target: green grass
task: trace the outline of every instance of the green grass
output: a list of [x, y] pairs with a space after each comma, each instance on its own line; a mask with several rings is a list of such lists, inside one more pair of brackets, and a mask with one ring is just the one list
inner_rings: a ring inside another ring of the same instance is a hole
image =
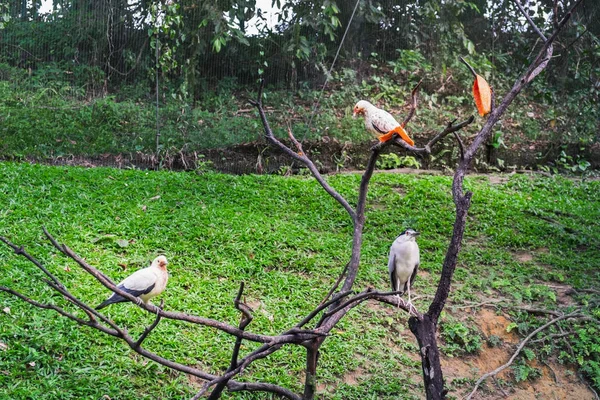
[[[255, 318], [248, 331], [275, 335], [295, 323], [321, 300], [349, 257], [352, 226], [345, 212], [309, 177], [243, 176], [105, 169], [63, 168], [0, 162], [0, 234], [23, 246], [55, 273], [75, 295], [95, 306], [109, 294], [102, 286], [58, 252], [42, 237], [41, 225], [116, 281], [150, 262], [160, 252], [169, 257], [171, 278], [164, 297], [166, 309], [184, 311], [237, 324], [240, 315], [231, 304], [241, 281], [246, 282], [246, 301], [255, 308]], [[466, 184], [475, 194], [449, 306], [481, 295], [501, 296], [550, 308], [559, 307], [546, 282], [565, 282], [576, 288], [599, 287], [600, 183], [513, 175], [506, 183], [493, 185], [484, 177], [469, 177]], [[133, 354], [123, 343], [59, 317], [55, 312], [34, 309], [13, 297], [0, 294], [0, 315], [0, 340], [9, 347], [0, 351], [0, 399], [46, 399], [151, 398], [176, 399], [190, 397], [195, 391], [186, 377]], [[318, 381], [325, 387], [325, 399], [419, 398], [421, 390], [415, 344], [406, 326], [406, 316], [382, 305], [364, 305], [350, 312], [322, 347]], [[454, 207], [450, 191], [450, 176], [416, 176], [380, 173], [372, 177], [361, 267], [356, 288], [372, 287], [387, 289], [387, 254], [391, 241], [407, 225], [419, 230], [423, 273], [415, 285], [416, 295], [433, 294], [452, 227]], [[218, 373], [227, 367], [233, 338], [210, 329], [163, 320], [144, 345], [168, 358]], [[43, 284], [41, 271], [1, 246], [0, 285], [13, 287], [37, 299], [72, 308]], [[301, 348], [289, 347], [251, 366], [241, 379], [274, 382], [300, 392], [304, 360]], [[579, 325], [581, 340], [574, 345], [582, 367], [591, 379], [599, 379], [600, 342], [591, 323]], [[116, 304], [105, 312], [136, 336], [153, 318], [129, 304]], [[332, 185], [353, 201], [361, 176], [349, 174], [327, 177]], [[514, 314], [524, 332], [541, 323], [531, 317]], [[518, 262], [515, 252], [540, 250], [531, 261]], [[234, 394], [225, 398], [264, 399], [265, 394]], [[360, 374], [355, 382], [341, 383], [350, 370]], [[455, 312], [441, 322], [455, 325]], [[244, 342], [243, 354], [257, 345]], [[425, 307], [426, 299], [420, 299], [416, 306]]]

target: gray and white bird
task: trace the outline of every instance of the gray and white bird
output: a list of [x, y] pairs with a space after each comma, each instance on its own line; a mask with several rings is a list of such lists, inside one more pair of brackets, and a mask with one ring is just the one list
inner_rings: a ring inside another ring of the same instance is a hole
[[[130, 275], [117, 285], [118, 288], [136, 297], [139, 297], [145, 304], [149, 304], [150, 299], [157, 296], [165, 290], [168, 279], [167, 267], [168, 263], [166, 257], [161, 255], [153, 260], [150, 266], [139, 270]], [[96, 307], [97, 311], [111, 304], [129, 301], [117, 293], [113, 293], [109, 298]]]
[[398, 236], [391, 246], [389, 255], [388, 266], [392, 290], [402, 292], [398, 295], [401, 295], [408, 290], [408, 302], [410, 307], [412, 307], [410, 291], [410, 288], [416, 277], [420, 261], [419, 248], [416, 242], [416, 238], [420, 233], [412, 229], [408, 229]]

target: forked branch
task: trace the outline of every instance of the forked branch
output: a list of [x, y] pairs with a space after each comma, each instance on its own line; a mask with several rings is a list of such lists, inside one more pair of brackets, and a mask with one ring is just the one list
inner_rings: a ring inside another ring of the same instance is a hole
[[393, 139], [393, 145], [403, 148], [413, 153], [429, 155], [431, 152], [434, 145], [442, 139], [452, 133], [457, 132], [470, 124], [474, 121], [474, 116], [471, 116], [467, 119], [455, 125], [456, 119], [448, 123], [446, 127], [440, 132], [431, 139], [430, 139], [428, 143], [422, 147], [415, 147], [410, 145], [403, 140], [397, 138]]
[[[123, 340], [132, 350], [146, 358], [170, 368], [228, 388], [231, 391], [263, 391], [273, 393], [294, 400], [300, 400], [299, 396], [288, 390], [277, 385], [257, 382], [239, 382], [230, 379], [256, 360], [267, 356], [288, 343], [300, 343], [315, 337], [323, 337], [322, 333], [294, 328], [279, 336], [263, 336], [265, 344], [263, 349], [254, 352], [244, 358], [238, 366], [237, 361], [241, 342], [245, 337], [252, 341], [263, 335], [246, 334], [244, 330], [251, 320], [251, 309], [240, 301], [243, 289], [243, 283], [234, 302], [235, 306], [242, 314], [240, 326], [230, 333], [237, 338], [232, 357], [231, 373], [223, 377], [216, 376], [195, 368], [169, 360], [145, 349], [142, 345], [147, 336], [154, 330], [162, 318], [178, 319], [193, 323], [203, 324], [206, 320], [202, 318], [186, 314], [166, 312], [162, 309], [164, 302], [158, 307], [146, 305], [118, 288], [103, 274], [88, 264], [65, 245], [61, 245], [44, 229], [45, 233], [55, 247], [74, 260], [85, 270], [94, 276], [108, 288], [139, 305], [147, 311], [156, 315], [153, 323], [146, 328], [137, 340], [130, 336], [126, 329], [119, 326], [90, 306], [80, 300], [68, 291], [61, 281], [23, 248], [14, 244], [4, 237], [0, 237], [0, 241], [12, 248], [16, 254], [26, 258], [47, 275], [50, 279], [44, 280], [46, 284], [59, 293], [68, 301], [83, 311], [88, 315], [89, 320], [83, 319], [59, 306], [52, 304], [41, 303], [11, 288], [0, 286], [0, 291], [10, 294], [38, 308], [52, 310], [69, 319], [83, 326], [87, 326]], [[225, 331], [231, 330], [227, 324], [215, 321], [216, 325], [211, 322], [208, 326], [220, 328]]]
[[313, 162], [301, 149], [300, 143], [295, 138], [291, 130], [288, 130], [288, 134], [294, 144], [298, 147], [298, 151], [294, 151], [276, 138], [268, 122], [265, 111], [262, 104], [262, 96], [264, 85], [264, 80], [261, 80], [256, 100], [248, 100], [251, 104], [257, 108], [264, 128], [266, 139], [292, 158], [304, 164], [327, 193], [343, 206], [354, 222], [356, 218], [355, 212], [348, 202], [334, 189], [328, 184], [322, 176]]
[[410, 120], [411, 120], [415, 113], [417, 105], [417, 92], [420, 87], [422, 83], [421, 79], [416, 86], [413, 89], [411, 93], [411, 103], [409, 112], [401, 124], [401, 127], [405, 127]]
[[[253, 318], [252, 315], [252, 309], [244, 303], [241, 300], [244, 288], [244, 282], [241, 282], [239, 290], [234, 302], [235, 308], [239, 310], [242, 314], [238, 328], [243, 331], [251, 322]], [[230, 365], [226, 372], [230, 372], [234, 370], [238, 367], [238, 360], [240, 348], [243, 340], [241, 337], [237, 337], [231, 357]], [[209, 396], [209, 400], [215, 400], [220, 398], [222, 392], [225, 388], [229, 379], [224, 379], [218, 383]], [[197, 396], [201, 394], [202, 390]]]

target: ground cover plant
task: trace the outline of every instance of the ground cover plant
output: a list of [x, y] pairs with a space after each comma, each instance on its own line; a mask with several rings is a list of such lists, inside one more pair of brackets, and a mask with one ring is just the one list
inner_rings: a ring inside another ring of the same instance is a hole
[[[116, 280], [149, 262], [159, 251], [171, 258], [171, 281], [164, 295], [166, 307], [236, 322], [239, 315], [231, 302], [242, 280], [246, 282], [246, 301], [256, 309], [253, 330], [275, 334], [314, 307], [310, 300], [326, 293], [350, 251], [347, 239], [352, 228], [344, 212], [311, 180], [302, 177], [252, 176], [47, 167], [3, 162], [0, 175], [1, 235], [29, 248], [82, 299], [96, 305], [107, 293], [90, 277], [45, 243], [39, 227], [43, 225]], [[487, 177], [467, 177], [467, 186], [475, 192], [468, 228], [450, 304], [459, 307], [487, 299], [507, 299], [499, 307], [514, 324], [513, 331], [524, 337], [544, 322], [538, 315], [508, 307], [523, 304], [551, 310], [566, 309], [553, 285], [574, 287], [572, 308], [585, 303], [590, 316], [598, 318], [594, 294], [579, 290], [598, 287], [599, 195], [599, 182], [516, 175], [489, 184]], [[2, 396], [13, 398], [53, 398], [108, 397], [175, 398], [192, 395], [198, 389], [183, 376], [136, 356], [116, 341], [29, 306], [12, 297], [3, 296], [0, 318], [0, 377]], [[319, 380], [324, 398], [393, 398], [398, 392], [417, 399], [421, 390], [415, 342], [403, 330], [405, 316], [382, 306], [361, 306], [343, 320], [322, 349]], [[450, 233], [452, 202], [449, 177], [375, 174], [369, 195], [362, 264], [358, 279], [362, 284], [385, 290], [387, 286], [386, 258], [389, 245], [402, 227], [410, 225], [423, 232], [421, 243], [423, 264], [415, 289], [419, 295], [431, 295]], [[232, 339], [209, 331], [164, 320], [147, 340], [149, 348], [160, 348], [179, 361], [217, 372], [227, 368]], [[577, 323], [568, 339], [573, 354], [559, 341], [532, 347], [515, 371], [515, 377], [536, 377], [528, 358], [576, 363], [591, 382], [598, 382], [598, 344], [594, 321]], [[247, 376], [296, 388], [300, 388], [304, 357], [290, 348], [250, 367]], [[0, 285], [17, 287], [38, 299], [62, 303], [41, 281], [31, 278], [40, 275], [32, 265], [1, 248], [3, 261]], [[127, 304], [112, 308], [108, 315], [139, 334], [152, 318]], [[450, 307], [442, 320], [442, 332], [449, 332], [448, 353], [454, 353], [462, 331], [456, 322], [469, 314]], [[327, 177], [328, 181], [343, 194], [351, 197], [361, 177], [352, 174]], [[452, 394], [470, 389], [473, 376], [452, 386]], [[353, 381], [339, 382], [350, 370], [357, 373]], [[527, 260], [518, 255], [524, 252], [533, 255]], [[462, 321], [471, 331], [478, 326]], [[243, 398], [265, 398], [246, 393]]]
[[[23, 159], [30, 157], [44, 160], [77, 156], [95, 157], [107, 154], [150, 154], [156, 152], [156, 106], [145, 98], [120, 98], [113, 96], [88, 101], [77, 100], [42, 87], [29, 89], [0, 80], [0, 156], [5, 159]], [[384, 68], [364, 73], [364, 78], [342, 72], [335, 74], [325, 92], [316, 113], [314, 107], [320, 94], [318, 89], [302, 88], [295, 92], [270, 87], [267, 99], [276, 137], [286, 137], [285, 126], [290, 125], [299, 139], [319, 143], [334, 140], [343, 143], [361, 144], [370, 140], [361, 123], [352, 118], [352, 107], [358, 99], [370, 99], [397, 116], [406, 114], [405, 101], [414, 85], [408, 78], [395, 76], [392, 70]], [[536, 156], [530, 166], [551, 164], [563, 170], [586, 160], [580, 149], [590, 149], [597, 141], [598, 110], [593, 97], [575, 98], [561, 97], [551, 100], [539, 96], [548, 89], [534, 84], [516, 103], [496, 130], [493, 145], [501, 152], [508, 146], [514, 151], [524, 146], [536, 146]], [[161, 135], [160, 149], [164, 153], [191, 153], [257, 142], [256, 133], [260, 125], [253, 110], [249, 110], [247, 103], [255, 84], [216, 89], [192, 107], [187, 100], [165, 99], [158, 112]], [[454, 86], [439, 93], [436, 80], [442, 72], [436, 69], [423, 74], [425, 86], [421, 88], [422, 103], [412, 124], [411, 135], [420, 138], [431, 136], [431, 127], [440, 125], [444, 119], [471, 112], [472, 106], [467, 88], [472, 84], [471, 77], [459, 63], [445, 72], [453, 76]], [[546, 151], [556, 149], [566, 149], [575, 146], [579, 155], [568, 152], [573, 159], [559, 163], [553, 158], [545, 158]], [[503, 81], [493, 80], [495, 90], [508, 90]], [[469, 60], [478, 67], [487, 65], [473, 57]], [[571, 110], [572, 104], [580, 104], [581, 110]], [[353, 167], [349, 161], [340, 167]], [[507, 74], [503, 77], [508, 81], [513, 77]], [[452, 151], [451, 147], [437, 157]], [[63, 87], [71, 88], [66, 81]], [[33, 130], [38, 135], [28, 135]]]

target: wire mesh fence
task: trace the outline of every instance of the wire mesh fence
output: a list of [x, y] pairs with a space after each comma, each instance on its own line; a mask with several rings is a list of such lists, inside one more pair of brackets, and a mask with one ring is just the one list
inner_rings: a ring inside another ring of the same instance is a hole
[[[19, 143], [9, 145], [8, 157], [37, 159], [59, 164], [108, 165], [120, 167], [155, 167], [192, 168], [207, 163], [209, 157], [217, 168], [232, 172], [250, 172], [261, 161], [258, 153], [249, 154], [248, 149], [257, 149], [255, 145], [233, 148], [244, 143], [255, 142], [261, 133], [258, 125], [248, 126], [255, 117], [243, 98], [260, 77], [267, 78], [271, 84], [285, 86], [290, 80], [290, 63], [280, 51], [285, 39], [273, 30], [264, 16], [253, 21], [232, 23], [229, 12], [210, 8], [211, 2], [153, 2], [118, 0], [29, 1], [19, 0], [4, 4], [2, 10], [6, 24], [0, 31], [0, 78], [3, 94], [3, 108], [6, 115], [20, 115], [18, 127], [6, 122], [4, 148], [10, 135]], [[220, 21], [236, 27], [218, 36], [213, 32]], [[260, 25], [269, 29], [269, 41], [257, 35]], [[184, 25], [193, 27], [194, 37], [186, 38]], [[202, 33], [202, 26], [211, 24], [211, 29]], [[310, 74], [323, 76], [323, 72], [315, 70]]]
[[[217, 169], [233, 173], [279, 171], [295, 167], [272, 153], [261, 139], [262, 125], [245, 98], [253, 97], [261, 77], [268, 83], [265, 101], [277, 135], [284, 137], [289, 127], [319, 155], [325, 170], [333, 170], [351, 160], [358, 167], [362, 161], [350, 148], [362, 149], [369, 138], [350, 118], [353, 103], [364, 95], [401, 113], [410, 89], [425, 75], [424, 101], [430, 105], [421, 113], [423, 125], [444, 123], [433, 118], [434, 109], [444, 104], [460, 103], [460, 90], [468, 87], [470, 78], [463, 66], [453, 66], [458, 54], [470, 54], [471, 62], [498, 88], [502, 83], [495, 80], [497, 69], [513, 73], [528, 59], [518, 51], [537, 36], [513, 23], [516, 14], [511, 2], [498, 3], [489, 1], [451, 2], [407, 0], [311, 1], [229, 0], [220, 2], [189, 0], [13, 0], [0, 2], [0, 158], [31, 159], [61, 164], [105, 165], [124, 167], [193, 169], [211, 164]], [[582, 31], [564, 39], [564, 43], [582, 46], [577, 71], [595, 65], [594, 47], [597, 6], [593, 4], [574, 17]], [[558, 55], [545, 79], [572, 88], [585, 87], [585, 79], [564, 79], [571, 61], [566, 51]], [[580, 135], [596, 127], [593, 97], [583, 98], [579, 105], [591, 117], [569, 122], [569, 116], [553, 116]], [[539, 3], [531, 11], [549, 31], [553, 21], [543, 21], [547, 5]], [[426, 129], [417, 125], [412, 132], [418, 135]]]

